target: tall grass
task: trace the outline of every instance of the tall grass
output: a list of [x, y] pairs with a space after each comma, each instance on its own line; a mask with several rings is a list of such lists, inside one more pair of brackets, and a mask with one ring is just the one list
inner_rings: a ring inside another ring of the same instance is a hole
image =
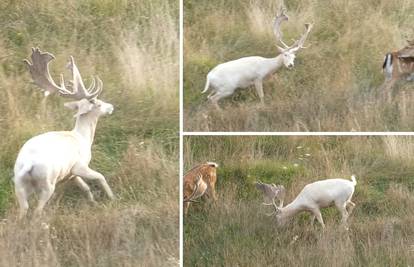
[[[218, 201], [214, 203], [204, 202], [191, 204], [188, 216], [184, 220], [184, 266], [376, 266], [408, 266], [413, 264], [414, 258], [412, 251], [414, 232], [412, 226], [414, 202], [413, 192], [414, 188], [413, 175], [414, 166], [411, 162], [405, 162], [406, 152], [404, 147], [414, 141], [412, 137], [395, 137], [393, 153], [389, 153], [389, 143], [394, 137], [236, 137], [185, 137], [184, 155], [185, 169], [207, 160], [219, 162], [217, 189], [219, 196]], [[273, 217], [264, 215], [270, 212], [262, 203], [263, 199], [259, 192], [255, 189], [254, 182], [259, 180], [270, 183], [283, 184], [287, 189], [286, 203], [290, 203], [305, 185], [316, 180], [339, 177], [349, 179], [352, 174], [356, 174], [358, 183], [352, 201], [357, 204], [349, 220], [349, 231], [345, 231], [339, 226], [341, 214], [333, 207], [322, 211], [327, 228], [323, 231], [317, 223], [312, 227], [309, 222], [310, 216], [305, 213], [293, 218], [286, 227], [277, 228]]]
[[344, 2], [339, 0], [329, 1], [316, 0], [296, 1], [285, 1], [290, 19], [283, 27], [284, 40], [297, 39], [303, 31], [304, 22], [314, 22], [314, 27], [307, 41], [309, 48], [299, 51], [294, 70], [281, 69], [264, 83], [265, 107], [260, 107], [258, 97], [253, 87], [246, 90], [239, 90], [232, 96], [221, 102], [223, 112], [217, 112], [208, 102], [205, 95], [201, 95], [201, 91], [204, 87], [207, 73], [218, 64], [247, 56], [274, 57], [278, 54], [271, 28], [274, 16], [281, 1], [225, 1], [217, 0], [207, 1], [185, 1], [184, 8], [185, 31], [184, 40], [184, 112], [185, 130], [190, 131], [387, 131], [413, 130], [414, 126], [412, 122], [413, 106], [412, 83], [402, 82], [395, 87], [395, 102], [387, 103], [381, 96], [380, 86], [384, 80], [381, 70], [383, 58], [386, 52], [401, 48], [406, 45], [405, 39], [414, 38], [412, 23], [414, 10], [414, 2], [405, 0], [387, 1], [364, 1], [352, 0]]
[[[0, 6], [0, 100], [0, 214], [3, 219], [0, 228], [0, 261], [2, 266], [154, 266], [178, 264], [178, 192], [177, 188], [178, 164], [178, 1], [99, 1], [95, 0], [81, 1], [53, 1], [39, 0], [35, 1], [1, 1]], [[85, 196], [78, 188], [70, 183], [61, 184], [45, 211], [45, 216], [39, 221], [20, 223], [15, 221], [17, 207], [12, 188], [12, 168], [20, 147], [32, 136], [51, 130], [70, 130], [74, 125], [73, 113], [63, 107], [64, 100], [54, 95], [44, 99], [37, 87], [31, 83], [30, 75], [21, 60], [29, 57], [33, 45], [54, 54], [56, 58], [50, 65], [53, 78], [65, 71], [64, 67], [70, 55], [74, 56], [87, 84], [91, 75], [98, 75], [104, 81], [104, 90], [100, 98], [114, 105], [115, 110], [112, 115], [100, 119], [96, 133], [91, 167], [104, 174], [118, 199], [114, 202], [108, 202], [101, 189], [92, 182], [92, 190], [98, 201], [96, 206], [89, 205]]]

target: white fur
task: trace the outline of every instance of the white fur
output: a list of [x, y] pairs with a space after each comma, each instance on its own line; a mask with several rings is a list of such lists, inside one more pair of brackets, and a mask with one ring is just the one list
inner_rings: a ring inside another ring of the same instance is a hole
[[[312, 221], [316, 218], [321, 225], [325, 227], [321, 214], [320, 209], [325, 208], [334, 204], [341, 213], [342, 217], [342, 223], [345, 225], [350, 214], [355, 205], [351, 200], [353, 195], [356, 183], [355, 176], [351, 176], [352, 180], [340, 179], [330, 179], [318, 181], [307, 185], [304, 188], [292, 202], [284, 207], [280, 208], [275, 207], [278, 213], [276, 217], [279, 224], [282, 225], [286, 223], [286, 221], [298, 213], [304, 211], [310, 212], [313, 216]], [[349, 204], [351, 206], [349, 210], [346, 209]]]
[[82, 100], [66, 103], [66, 107], [77, 110], [75, 128], [71, 131], [65, 131], [49, 132], [33, 137], [24, 144], [19, 153], [14, 168], [14, 179], [16, 195], [19, 201], [21, 218], [25, 216], [29, 207], [28, 203], [28, 199], [31, 194], [35, 192], [39, 195], [39, 201], [35, 213], [39, 214], [55, 190], [55, 185], [59, 182], [65, 179], [73, 179], [83, 190], [87, 192], [90, 200], [93, 201], [93, 197], [88, 186], [81, 178], [98, 180], [110, 198], [113, 198], [113, 194], [103, 175], [89, 168], [89, 163], [91, 159], [91, 148], [93, 141], [97, 122], [99, 117], [106, 114], [111, 114], [113, 110], [113, 106], [100, 100], [95, 99], [90, 101], [82, 98]]
[[218, 107], [218, 101], [223, 98], [232, 95], [237, 88], [246, 88], [254, 84], [262, 104], [264, 103], [263, 84], [263, 79], [264, 79], [275, 72], [284, 65], [288, 68], [294, 68], [295, 53], [298, 49], [284, 50], [281, 54], [274, 58], [267, 58], [256, 56], [246, 57], [220, 64], [208, 73], [205, 88], [202, 93], [205, 93], [210, 87], [212, 91], [208, 97], [215, 106]]

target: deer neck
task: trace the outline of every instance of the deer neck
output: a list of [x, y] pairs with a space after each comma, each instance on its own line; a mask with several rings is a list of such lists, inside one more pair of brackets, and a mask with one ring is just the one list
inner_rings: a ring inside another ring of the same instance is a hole
[[265, 66], [266, 66], [268, 75], [272, 74], [282, 67], [283, 65], [283, 55], [281, 54], [273, 58], [268, 58], [265, 63], [266, 63]]
[[74, 129], [72, 130], [75, 132], [79, 135], [91, 146], [93, 142], [94, 138], [95, 131], [98, 119], [98, 116], [88, 113], [87, 114], [81, 115], [77, 117]]
[[279, 214], [279, 218], [283, 220], [287, 220], [303, 210], [302, 205], [300, 205], [296, 199], [281, 209], [281, 213]]

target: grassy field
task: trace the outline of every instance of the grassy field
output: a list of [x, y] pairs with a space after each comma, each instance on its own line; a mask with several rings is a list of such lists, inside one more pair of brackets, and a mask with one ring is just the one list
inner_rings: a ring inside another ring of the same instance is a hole
[[[414, 138], [409, 137], [224, 137], [186, 137], [184, 141], [184, 154], [185, 170], [205, 161], [214, 161], [219, 164], [218, 173], [217, 191], [219, 198], [217, 202], [204, 201], [192, 204], [188, 215], [184, 221], [184, 266], [412, 266], [414, 262], [414, 231], [413, 227], [414, 189]], [[322, 179], [340, 177], [348, 179], [354, 173], [357, 177], [356, 191], [352, 199], [356, 206], [349, 220], [349, 231], [345, 231], [339, 226], [340, 214], [334, 207], [322, 210], [326, 226], [324, 231], [317, 222], [312, 228], [309, 221], [310, 216], [305, 213], [295, 217], [288, 225], [282, 228], [276, 227], [274, 218], [266, 216], [271, 210], [262, 205], [263, 197], [255, 190], [254, 181], [259, 180], [284, 185], [287, 190], [285, 205], [291, 201], [307, 183]]]
[[[178, 265], [178, 152], [178, 16], [178, 1], [128, 1], [122, 0], [54, 1], [39, 0], [35, 1], [0, 1], [0, 218], [0, 266], [171, 266]], [[20, 147], [31, 137], [50, 130], [71, 130], [74, 124], [73, 112], [63, 107], [64, 100], [56, 96], [50, 96], [45, 100], [36, 86], [31, 83], [30, 76], [22, 60], [29, 57], [33, 46], [54, 54], [56, 58], [51, 65], [52, 76], [56, 79], [61, 71], [68, 75], [64, 67], [70, 55], [74, 56], [87, 85], [91, 75], [98, 75], [105, 82], [101, 99], [113, 104], [115, 109], [113, 114], [100, 120], [97, 128], [91, 167], [104, 174], [117, 197], [116, 201], [110, 202], [98, 186], [90, 181], [98, 205], [89, 204], [83, 192], [71, 183], [62, 184], [49, 203], [41, 220], [22, 223], [16, 222], [17, 206], [11, 181], [13, 165]]]
[[299, 52], [294, 70], [281, 69], [264, 83], [265, 107], [260, 106], [258, 97], [253, 87], [246, 90], [239, 90], [221, 103], [222, 112], [216, 111], [208, 102], [205, 94], [201, 94], [205, 84], [207, 74], [212, 68], [221, 63], [247, 56], [275, 57], [278, 53], [272, 31], [273, 18], [281, 1], [219, 0], [206, 1], [192, 0], [184, 2], [184, 109], [185, 130], [190, 131], [390, 131], [413, 130], [414, 98], [413, 83], [400, 83], [395, 88], [395, 101], [391, 103], [383, 100], [379, 87], [383, 83], [382, 64], [385, 53], [404, 47], [407, 39], [414, 39], [414, 30], [412, 26], [414, 10], [414, 2], [406, 0], [393, 0], [366, 1], [352, 0], [347, 1], [335, 0], [330, 1], [314, 0], [284, 0], [291, 20], [282, 27], [285, 40], [297, 39], [303, 31], [305, 22], [314, 22], [314, 27], [305, 45], [310, 47]]

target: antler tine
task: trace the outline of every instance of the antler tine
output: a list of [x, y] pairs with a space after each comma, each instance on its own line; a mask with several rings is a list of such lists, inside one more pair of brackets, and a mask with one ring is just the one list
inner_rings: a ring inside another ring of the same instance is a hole
[[270, 206], [270, 205], [274, 207], [275, 210], [271, 213], [269, 214], [265, 214], [268, 216], [272, 216], [273, 214], [277, 214], [279, 210], [279, 209], [275, 202], [275, 198], [273, 198], [272, 201], [272, 203], [261, 203], [264, 205]]
[[292, 50], [293, 48], [296, 52], [298, 49], [305, 48], [303, 45], [307, 38], [309, 33], [311, 30], [313, 26], [313, 24], [311, 23], [306, 23], [305, 26], [305, 31], [304, 33], [299, 40], [296, 41], [291, 47]]
[[286, 10], [287, 9], [282, 6], [280, 8], [279, 14], [276, 15], [273, 26], [273, 31], [276, 38], [276, 41], [281, 43], [284, 47], [286, 49], [287, 49], [290, 47], [282, 40], [283, 36], [283, 35], [280, 29], [281, 23], [284, 21], [288, 21], [289, 19], [289, 17], [285, 14]]
[[98, 77], [98, 86], [95, 90], [96, 82], [94, 77], [92, 77], [92, 81], [91, 84], [88, 89], [86, 89], [81, 76], [80, 72], [75, 63], [73, 56], [70, 56], [70, 60], [68, 64], [68, 68], [71, 69], [73, 78], [72, 84], [73, 90], [72, 97], [78, 99], [91, 99], [96, 97], [100, 94], [102, 90], [103, 83]]
[[[97, 76], [96, 78], [97, 82], [97, 86], [95, 91], [93, 92], [91, 92], [95, 86], [95, 83], [94, 81], [93, 83], [94, 85], [93, 86], [91, 85], [90, 87], [91, 89], [88, 88], [88, 99], [91, 99], [96, 97], [102, 92], [103, 88], [103, 83], [101, 79]], [[95, 79], [92, 80], [95, 81]]]
[[56, 84], [50, 74], [49, 69], [49, 63], [55, 58], [53, 54], [47, 52], [43, 52], [38, 48], [32, 48], [32, 52], [31, 57], [32, 62], [24, 58], [24, 62], [28, 67], [30, 73], [34, 83], [41, 88], [44, 92], [45, 96], [49, 95], [49, 94], [57, 92], [70, 93], [66, 88], [64, 82], [63, 75], [61, 74], [61, 78], [60, 87]]

